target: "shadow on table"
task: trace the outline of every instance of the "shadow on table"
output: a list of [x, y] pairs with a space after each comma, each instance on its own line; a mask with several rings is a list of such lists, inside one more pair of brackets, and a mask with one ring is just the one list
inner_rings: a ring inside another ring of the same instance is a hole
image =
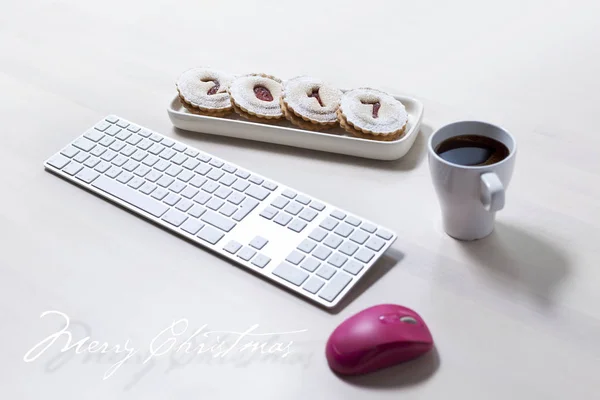
[[433, 131], [431, 127], [425, 124], [421, 124], [419, 132], [412, 147], [406, 155], [398, 160], [387, 161], [367, 159], [357, 157], [293, 147], [289, 146], [255, 141], [230, 137], [199, 133], [182, 130], [177, 128], [173, 128], [175, 134], [184, 138], [193, 146], [202, 149], [202, 143], [192, 142], [192, 140], [235, 146], [299, 157], [303, 157], [335, 163], [342, 163], [361, 166], [369, 168], [374, 168], [403, 171], [415, 169], [423, 160], [427, 153], [426, 149], [428, 140]]
[[438, 350], [434, 347], [431, 351], [419, 358], [414, 360], [368, 374], [357, 376], [347, 376], [335, 375], [340, 379], [352, 385], [377, 389], [395, 389], [417, 385], [424, 382], [434, 375], [434, 373], [438, 370], [441, 363]]
[[561, 249], [537, 236], [532, 232], [528, 232], [519, 227], [497, 222], [494, 232], [484, 239], [471, 242], [460, 242], [461, 248], [482, 267], [483, 271], [496, 276], [514, 288], [522, 290], [531, 295], [541, 306], [548, 307], [552, 305], [555, 291], [569, 273], [569, 260]]
[[371, 267], [370, 269], [351, 290], [347, 293], [346, 297], [333, 308], [327, 311], [335, 315], [345, 308], [356, 299], [378, 280], [380, 279], [388, 272], [399, 262], [404, 258], [404, 254], [398, 250], [390, 247]]

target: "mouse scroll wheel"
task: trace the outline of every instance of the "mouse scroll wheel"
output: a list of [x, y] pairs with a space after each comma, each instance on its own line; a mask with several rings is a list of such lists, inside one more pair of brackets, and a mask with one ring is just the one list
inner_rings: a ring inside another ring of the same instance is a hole
[[413, 317], [409, 316], [404, 316], [400, 318], [400, 321], [404, 323], [411, 324], [417, 324], [417, 320]]

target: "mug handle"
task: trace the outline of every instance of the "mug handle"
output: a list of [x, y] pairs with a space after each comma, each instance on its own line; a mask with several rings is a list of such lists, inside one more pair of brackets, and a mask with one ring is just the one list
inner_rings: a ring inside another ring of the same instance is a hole
[[481, 181], [481, 201], [485, 209], [491, 212], [495, 212], [504, 208], [505, 202], [505, 192], [504, 187], [497, 174], [493, 172], [482, 173], [480, 177]]

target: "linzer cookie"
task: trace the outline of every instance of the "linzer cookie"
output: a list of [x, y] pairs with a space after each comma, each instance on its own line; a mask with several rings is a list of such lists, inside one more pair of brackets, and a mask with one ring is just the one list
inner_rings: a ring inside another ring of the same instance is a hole
[[348, 132], [358, 137], [375, 140], [379, 140], [388, 141], [395, 140], [402, 136], [406, 128], [408, 117], [406, 110], [403, 104], [387, 93], [377, 90], [369, 88], [359, 88], [347, 92], [342, 95], [340, 106], [337, 112], [340, 125]]
[[281, 100], [281, 107], [286, 118], [294, 124], [304, 129], [318, 130], [330, 128], [337, 124], [337, 112], [342, 94], [341, 90], [326, 84], [322, 81], [308, 76], [301, 76], [288, 80], [283, 84]]
[[251, 120], [263, 122], [267, 120], [277, 120], [283, 117], [283, 113], [280, 104], [280, 100], [282, 89], [281, 80], [272, 76], [264, 74], [250, 74], [236, 78], [230, 86], [229, 91], [234, 111], [244, 117]]
[[232, 111], [232, 106], [228, 90], [230, 85], [234, 78], [233, 76], [216, 70], [205, 68], [194, 68], [184, 72], [177, 81], [176, 85], [181, 102], [189, 111], [211, 116], [224, 116]]

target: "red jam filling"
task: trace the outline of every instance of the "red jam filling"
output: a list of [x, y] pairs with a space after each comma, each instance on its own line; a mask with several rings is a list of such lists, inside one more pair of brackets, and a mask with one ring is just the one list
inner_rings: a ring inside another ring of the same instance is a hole
[[273, 97], [271, 93], [268, 88], [267, 88], [263, 86], [259, 85], [254, 87], [254, 92], [256, 97], [261, 100], [263, 101], [267, 101], [268, 102], [273, 101]]
[[215, 80], [207, 79], [205, 80], [201, 80], [204, 82], [212, 82], [215, 84], [207, 91], [207, 95], [213, 95], [217, 93], [220, 87], [220, 85], [219, 81]]
[[324, 106], [320, 97], [318, 88], [313, 88], [311, 93], [308, 94], [308, 97], [311, 97], [316, 98], [316, 99], [321, 107], [323, 107]]
[[369, 103], [362, 101], [360, 102], [363, 104], [369, 104], [373, 106], [372, 113], [372, 117], [374, 118], [378, 118], [378, 113], [381, 106], [380, 102]]

